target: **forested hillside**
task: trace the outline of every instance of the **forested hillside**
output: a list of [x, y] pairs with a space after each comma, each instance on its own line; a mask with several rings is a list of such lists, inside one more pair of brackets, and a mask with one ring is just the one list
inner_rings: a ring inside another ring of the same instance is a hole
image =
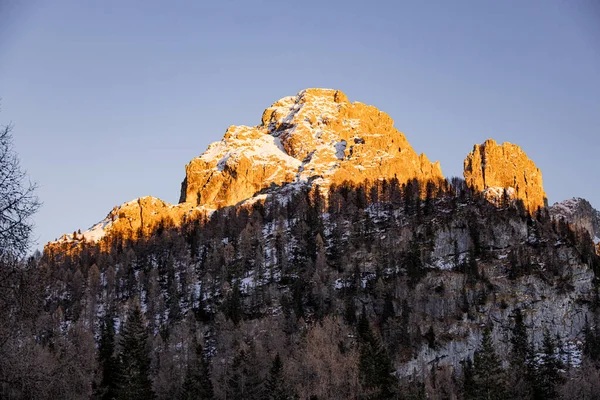
[[357, 185], [333, 185], [326, 194], [311, 185], [291, 185], [271, 190], [262, 201], [216, 210], [210, 217], [174, 226], [165, 221], [151, 234], [136, 240], [124, 240], [116, 234], [103, 239], [105, 243], [67, 242], [47, 250], [42, 258], [32, 259], [14, 297], [21, 311], [12, 315], [11, 332], [3, 343], [2, 392], [5, 398], [200, 398], [237, 399], [462, 398], [593, 398], [598, 389], [600, 334], [597, 328], [597, 274], [600, 264], [588, 232], [572, 230], [566, 222], [552, 220], [545, 208], [530, 216], [521, 203], [506, 196], [494, 206], [459, 180], [424, 183], [414, 180], [404, 184], [384, 179]]

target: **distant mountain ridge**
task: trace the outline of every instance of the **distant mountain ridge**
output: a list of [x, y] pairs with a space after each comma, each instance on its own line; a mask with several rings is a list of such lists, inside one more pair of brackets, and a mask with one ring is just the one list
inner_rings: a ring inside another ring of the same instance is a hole
[[[372, 106], [357, 102], [351, 103], [345, 94], [338, 90], [312, 88], [278, 100], [264, 111], [260, 124], [254, 127], [242, 126], [230, 126], [221, 141], [210, 144], [203, 154], [191, 160], [185, 167], [186, 175], [181, 186], [180, 204], [173, 205], [149, 196], [136, 199], [114, 208], [105, 219], [83, 233], [63, 235], [58, 243], [87, 241], [98, 242], [109, 233], [132, 239], [148, 234], [164, 222], [179, 225], [187, 219], [209, 214], [216, 209], [256, 200], [266, 192], [274, 193], [278, 187], [293, 184], [318, 186], [324, 191], [332, 184], [340, 184], [346, 181], [354, 183], [379, 179], [397, 179], [401, 185], [413, 179], [440, 184], [445, 181], [438, 161], [432, 164], [424, 154], [418, 155], [412, 148], [405, 136], [394, 127], [394, 121], [385, 113]], [[511, 199], [521, 199], [529, 212], [545, 206], [546, 196], [542, 186], [541, 172], [518, 146], [508, 143], [500, 145], [490, 139], [480, 145], [476, 145], [466, 159], [464, 173], [467, 184], [493, 202], [506, 195]]]
[[304, 182], [314, 178], [314, 184], [324, 186], [345, 181], [359, 182], [368, 179], [396, 177], [401, 183], [411, 179], [428, 180], [444, 180], [439, 163], [431, 163], [424, 154], [417, 155], [401, 132], [394, 128], [392, 119], [385, 113], [374, 107], [359, 102], [351, 103], [341, 91], [329, 89], [306, 89], [294, 96], [282, 98], [264, 111], [260, 125], [255, 127], [233, 126], [228, 129], [222, 141], [211, 144], [203, 155], [192, 160], [186, 167], [186, 177], [182, 185], [182, 195], [180, 201], [215, 208], [233, 205], [272, 185], [280, 185], [293, 182]]

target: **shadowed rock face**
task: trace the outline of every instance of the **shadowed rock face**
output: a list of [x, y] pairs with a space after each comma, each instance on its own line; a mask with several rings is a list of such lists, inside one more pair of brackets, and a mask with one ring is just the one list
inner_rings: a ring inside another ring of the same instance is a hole
[[443, 179], [439, 164], [430, 162], [425, 155], [417, 155], [404, 136], [393, 125], [393, 120], [385, 113], [374, 107], [357, 102], [351, 104], [342, 92], [329, 89], [307, 89], [294, 96], [282, 98], [264, 111], [260, 125], [254, 127], [240, 126], [229, 127], [222, 141], [211, 144], [203, 155], [192, 160], [186, 167], [186, 177], [183, 181], [180, 202], [215, 208], [232, 205], [251, 197], [259, 191], [272, 185], [316, 179], [315, 184], [326, 186], [346, 180], [355, 182], [383, 177], [390, 178], [396, 177], [402, 183], [414, 178], [425, 180]]
[[538, 208], [546, 206], [547, 199], [542, 184], [542, 173], [533, 162], [519, 146], [509, 143], [497, 144], [492, 138], [483, 143], [475, 146], [464, 162], [464, 177], [468, 185], [476, 190], [492, 197], [504, 191], [499, 189], [506, 189], [510, 196], [523, 201], [527, 210], [534, 213]]
[[580, 198], [572, 198], [564, 201], [555, 203], [549, 210], [552, 217], [557, 220], [562, 218], [567, 222], [571, 224], [576, 228], [586, 230], [589, 234], [596, 244], [600, 244], [600, 212], [593, 208], [593, 207], [587, 200]]

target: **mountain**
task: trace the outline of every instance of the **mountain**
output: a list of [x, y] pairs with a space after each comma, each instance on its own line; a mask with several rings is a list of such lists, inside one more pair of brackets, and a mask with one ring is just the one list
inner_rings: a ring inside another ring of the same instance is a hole
[[432, 164], [424, 154], [417, 155], [403, 135], [394, 128], [392, 119], [385, 113], [372, 106], [357, 102], [351, 104], [345, 95], [338, 90], [320, 89], [307, 89], [297, 95], [282, 98], [264, 111], [260, 125], [255, 127], [233, 126], [228, 129], [222, 141], [211, 144], [203, 155], [191, 161], [186, 167], [186, 177], [182, 185], [181, 201], [216, 208], [236, 204], [273, 185], [280, 186], [287, 183], [312, 181], [314, 185], [327, 186], [345, 181], [360, 182], [366, 179], [389, 178], [395, 177], [402, 183], [415, 178], [423, 181], [444, 179], [438, 163]]
[[[81, 234], [65, 234], [58, 242], [76, 243], [83, 240], [99, 241], [108, 233], [134, 239], [147, 234], [164, 222], [179, 225], [185, 220], [197, 218], [219, 208], [234, 205], [275, 192], [277, 188], [292, 184], [319, 186], [324, 191], [330, 186], [346, 182], [359, 183], [368, 180], [396, 178], [401, 185], [413, 179], [423, 182], [432, 182], [438, 187], [444, 180], [439, 163], [431, 163], [424, 154], [417, 155], [403, 134], [396, 129], [392, 119], [385, 113], [372, 106], [357, 102], [351, 103], [342, 91], [329, 89], [306, 89], [293, 96], [283, 97], [263, 112], [261, 124], [255, 127], [241, 126], [230, 126], [221, 141], [210, 144], [202, 155], [190, 161], [185, 167], [186, 175], [181, 185], [180, 204], [171, 205], [159, 199], [148, 197], [133, 200], [113, 209], [105, 219]], [[542, 186], [541, 172], [518, 146], [508, 143], [498, 145], [491, 139], [480, 145], [476, 145], [465, 161], [464, 175], [469, 186], [483, 193], [491, 202], [500, 198], [505, 187], [510, 198], [522, 200], [531, 213], [546, 204], [546, 196]]]
[[202, 155], [194, 159], [185, 167], [186, 175], [181, 186], [180, 204], [170, 205], [159, 199], [148, 197], [133, 200], [113, 209], [105, 219], [80, 235], [66, 234], [58, 242], [97, 241], [110, 232], [128, 238], [136, 238], [155, 229], [164, 219], [179, 226], [184, 219], [245, 201], [269, 189], [293, 183], [318, 185], [323, 188], [346, 181], [361, 182], [366, 179], [397, 178], [402, 184], [414, 178], [423, 181], [439, 181], [444, 179], [439, 164], [430, 162], [424, 154], [417, 155], [401, 132], [395, 129], [391, 117], [375, 108], [358, 102], [350, 103], [342, 91], [327, 89], [306, 89], [296, 95], [282, 98], [264, 111], [260, 126], [232, 126], [228, 128], [222, 140], [211, 144]]
[[439, 165], [414, 152], [387, 114], [359, 102], [351, 103], [339, 90], [309, 89], [282, 99], [266, 109], [257, 127], [229, 127], [224, 137], [187, 165], [179, 204], [172, 205], [147, 196], [114, 208], [104, 220], [87, 232], [70, 234], [49, 245], [18, 286], [25, 311], [0, 358], [0, 379], [0, 395], [45, 398], [132, 397], [130, 389], [161, 399], [180, 398], [254, 399], [555, 398], [593, 398], [600, 385], [600, 259], [585, 228], [597, 233], [598, 214], [586, 201], [577, 199], [547, 208], [541, 172], [518, 145], [489, 141], [476, 145], [464, 161], [464, 178], [443, 179]]

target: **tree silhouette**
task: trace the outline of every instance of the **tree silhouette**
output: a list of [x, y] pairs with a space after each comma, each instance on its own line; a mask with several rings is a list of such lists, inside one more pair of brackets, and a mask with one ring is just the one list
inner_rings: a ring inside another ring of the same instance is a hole
[[25, 255], [31, 243], [31, 236], [33, 228], [31, 217], [40, 208], [40, 203], [35, 193], [36, 185], [30, 182], [26, 173], [22, 170], [18, 156], [13, 148], [12, 127], [9, 125], [0, 127], [0, 258], [5, 262], [13, 258]]
[[393, 374], [393, 368], [389, 357], [385, 349], [372, 331], [367, 318], [364, 307], [357, 325], [360, 350], [359, 365], [359, 372], [363, 388], [369, 399], [388, 399], [393, 397], [396, 380]]
[[285, 400], [289, 398], [289, 396], [283, 374], [283, 364], [279, 355], [280, 354], [276, 354], [275, 358], [274, 358], [270, 368], [269, 375], [265, 384], [265, 398], [268, 400]]
[[210, 375], [210, 366], [204, 355], [202, 345], [198, 344], [195, 347], [195, 358], [188, 367], [182, 390], [180, 396], [179, 395], [180, 400], [209, 400], [214, 398], [213, 387]]
[[152, 399], [155, 397], [152, 387], [152, 383], [149, 376], [150, 364], [150, 358], [148, 352], [147, 343], [148, 335], [139, 306], [136, 305], [129, 311], [127, 319], [123, 327], [121, 341], [121, 352], [119, 356], [120, 370], [120, 379], [117, 400]]
[[119, 369], [119, 363], [115, 354], [115, 340], [114, 319], [111, 314], [107, 314], [102, 321], [98, 351], [100, 364], [102, 371], [102, 377], [99, 389], [96, 391], [102, 400], [110, 400], [116, 398], [118, 389]]
[[494, 349], [490, 328], [486, 327], [483, 332], [482, 341], [479, 349], [475, 352], [473, 366], [473, 373], [474, 399], [491, 400], [498, 399], [498, 400], [506, 398], [505, 393], [505, 375], [500, 361]]

